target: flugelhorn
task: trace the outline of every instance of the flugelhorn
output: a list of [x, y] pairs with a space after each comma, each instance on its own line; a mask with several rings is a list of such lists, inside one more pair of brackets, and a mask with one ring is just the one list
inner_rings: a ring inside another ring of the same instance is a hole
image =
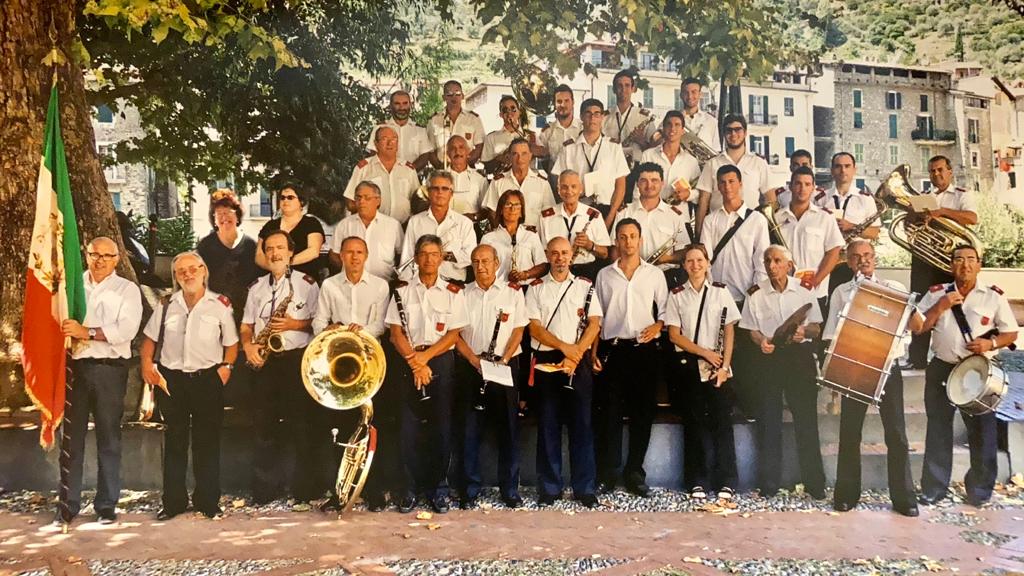
[[336, 410], [361, 409], [361, 421], [347, 442], [339, 444], [335, 437], [334, 444], [345, 449], [336, 479], [336, 490], [342, 512], [348, 511], [360, 494], [368, 475], [376, 445], [376, 429], [372, 426], [373, 408], [371, 399], [381, 387], [386, 371], [386, 362], [383, 350], [376, 338], [362, 330], [354, 331], [344, 327], [322, 332], [311, 341], [302, 357], [301, 371], [304, 387], [314, 400], [325, 407]]
[[930, 265], [949, 274], [951, 270], [950, 256], [955, 248], [962, 245], [972, 246], [982, 257], [983, 248], [980, 240], [972, 231], [952, 219], [943, 217], [919, 218], [909, 219], [908, 215], [914, 212], [909, 198], [920, 194], [911, 186], [909, 179], [911, 170], [909, 165], [904, 164], [896, 168], [882, 182], [875, 194], [876, 198], [891, 207], [900, 209], [904, 212], [894, 217], [890, 224], [889, 234], [894, 242]]

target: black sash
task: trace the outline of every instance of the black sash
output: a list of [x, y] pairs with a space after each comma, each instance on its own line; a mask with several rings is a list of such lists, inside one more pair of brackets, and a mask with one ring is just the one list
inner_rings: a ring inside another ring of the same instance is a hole
[[734, 224], [730, 227], [719, 241], [714, 248], [711, 263], [713, 265], [720, 254], [723, 247], [728, 243], [745, 221], [745, 218], [749, 215], [749, 211], [747, 215], [741, 215]]

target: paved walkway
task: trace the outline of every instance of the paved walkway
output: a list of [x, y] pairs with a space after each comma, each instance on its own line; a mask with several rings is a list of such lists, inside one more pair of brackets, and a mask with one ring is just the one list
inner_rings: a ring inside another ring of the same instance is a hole
[[[589, 568], [574, 572], [611, 576], [642, 574], [717, 574], [743, 560], [756, 560], [740, 571], [747, 574], [759, 566], [765, 575], [793, 569], [789, 559], [849, 560], [831, 573], [848, 573], [862, 567], [866, 572], [907, 574], [942, 568], [963, 574], [1024, 572], [1024, 507], [974, 509], [960, 505], [937, 509], [923, 508], [921, 518], [906, 518], [885, 510], [856, 510], [842, 515], [819, 510], [720, 514], [701, 512], [618, 512], [555, 510], [528, 511], [488, 510], [457, 511], [418, 520], [415, 514], [353, 512], [339, 520], [316, 512], [234, 513], [216, 522], [185, 514], [162, 524], [150, 514], [124, 513], [116, 525], [102, 526], [87, 517], [77, 520], [71, 532], [64, 535], [50, 523], [51, 514], [0, 512], [0, 574], [53, 574], [144, 573], [142, 561], [157, 573], [168, 574], [175, 561], [197, 560], [181, 573], [234, 574], [245, 572], [280, 576], [298, 574], [397, 574], [439, 572], [447, 568], [451, 574], [498, 573], [497, 567], [474, 572], [473, 561], [504, 560], [509, 574], [551, 573], [544, 566], [559, 559], [590, 559]], [[231, 564], [243, 560], [267, 561], [260, 565]], [[409, 564], [411, 560], [439, 561], [428, 564]]]

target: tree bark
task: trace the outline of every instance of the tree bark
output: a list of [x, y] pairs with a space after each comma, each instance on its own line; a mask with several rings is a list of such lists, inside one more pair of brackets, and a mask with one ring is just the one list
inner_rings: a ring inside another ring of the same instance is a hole
[[[54, 69], [41, 63], [51, 49], [50, 30], [55, 32], [57, 46], [67, 57], [76, 34], [75, 23], [80, 3], [66, 0], [3, 0], [0, 4], [0, 105], [0, 200], [4, 213], [0, 223], [0, 304], [0, 406], [20, 407], [30, 403], [24, 393], [20, 357], [23, 295], [35, 205], [35, 195], [44, 138], [45, 117]], [[81, 65], [69, 59], [57, 67], [62, 131], [82, 244], [99, 235], [113, 237], [124, 251], [98, 154], [91, 122], [92, 110], [86, 101], [85, 79]], [[118, 273], [135, 280], [126, 258], [122, 258]]]

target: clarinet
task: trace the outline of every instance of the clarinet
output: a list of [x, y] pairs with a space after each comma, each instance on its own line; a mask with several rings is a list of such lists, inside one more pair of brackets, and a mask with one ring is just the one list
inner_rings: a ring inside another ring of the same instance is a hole
[[[493, 362], [497, 362], [500, 358], [495, 352], [497, 339], [500, 331], [502, 318], [503, 314], [503, 310], [499, 309], [496, 317], [491, 339], [486, 352], [482, 355], [482, 359]], [[487, 381], [481, 378], [481, 385], [479, 389], [477, 401], [473, 409], [482, 411], [486, 408], [484, 404]]]
[[[403, 301], [396, 287], [393, 291], [395, 301], [399, 314], [402, 330], [410, 344], [412, 346], [408, 320]], [[420, 400], [423, 401], [430, 399], [430, 397], [427, 393], [426, 386], [420, 388], [421, 396]]]
[[[714, 351], [720, 354], [724, 353], [725, 345], [725, 328], [728, 309], [723, 306], [721, 317], [717, 340]], [[718, 369], [705, 360], [702, 359], [698, 362], [699, 376], [702, 382], [708, 381], [717, 376]]]
[[[586, 296], [583, 309], [584, 311], [577, 326], [576, 335], [577, 342], [585, 330], [588, 320], [589, 307], [594, 290], [594, 285], [591, 285]], [[573, 379], [575, 375], [575, 370], [570, 376], [567, 383], [563, 388], [574, 392]]]

